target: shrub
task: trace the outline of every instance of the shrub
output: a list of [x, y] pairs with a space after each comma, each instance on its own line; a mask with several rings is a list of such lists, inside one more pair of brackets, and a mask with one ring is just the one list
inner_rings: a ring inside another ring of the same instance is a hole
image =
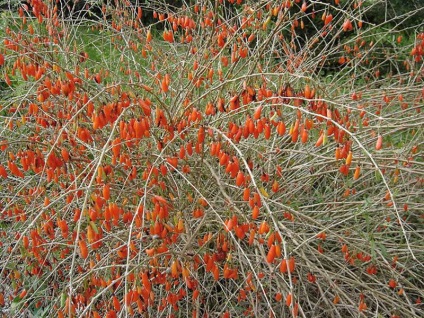
[[[62, 14], [54, 1], [34, 0], [20, 6], [15, 12], [3, 12], [0, 55], [2, 86], [1, 98], [0, 193], [0, 245], [0, 307], [8, 315], [116, 317], [125, 315], [182, 317], [233, 316], [321, 317], [370, 315], [414, 317], [422, 314], [422, 272], [423, 118], [421, 112], [424, 95], [422, 80], [424, 35], [418, 22], [413, 29], [390, 28], [398, 16], [374, 26], [362, 18], [378, 1], [363, 6], [360, 1], [189, 1], [178, 7], [166, 2], [102, 2], [100, 19], [88, 19], [90, 0], [77, 20]], [[145, 25], [145, 12], [152, 12], [153, 24]]]

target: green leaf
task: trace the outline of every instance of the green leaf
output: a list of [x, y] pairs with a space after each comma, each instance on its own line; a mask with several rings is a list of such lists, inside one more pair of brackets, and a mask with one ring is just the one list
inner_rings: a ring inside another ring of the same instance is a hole
[[91, 221], [89, 222], [95, 233], [98, 234], [99, 233], [98, 229], [96, 225], [93, 221]]
[[65, 293], [61, 293], [60, 301], [61, 307], [64, 307], [66, 302], [67, 296]]
[[18, 296], [16, 296], [11, 303], [11, 309], [13, 310], [17, 309], [22, 306], [22, 299]]
[[371, 239], [370, 241], [371, 249], [371, 253], [372, 259], [376, 259], [376, 245], [374, 239]]
[[381, 243], [378, 244], [379, 250], [380, 250], [382, 255], [386, 258], [389, 258], [389, 255], [385, 246], [386, 245], [384, 245]]

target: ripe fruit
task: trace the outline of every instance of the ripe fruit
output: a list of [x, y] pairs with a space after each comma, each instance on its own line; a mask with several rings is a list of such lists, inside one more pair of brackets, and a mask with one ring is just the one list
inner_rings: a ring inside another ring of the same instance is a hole
[[267, 255], [267, 261], [268, 263], [272, 263], [274, 261], [276, 254], [276, 246], [273, 244], [270, 249]]
[[245, 188], [243, 192], [243, 199], [244, 201], [248, 201], [250, 197], [250, 190], [249, 188]]
[[288, 269], [286, 258], [285, 260], [284, 258], [280, 264], [280, 272], [283, 273], [287, 273]]
[[349, 166], [350, 166], [350, 165], [352, 161], [353, 155], [352, 151], [349, 151], [348, 156], [346, 158], [345, 164]]
[[304, 92], [304, 96], [306, 99], [310, 99], [311, 97], [311, 90], [309, 85], [307, 85], [309, 84], [305, 85]]
[[295, 269], [295, 259], [292, 255], [289, 259], [288, 268], [291, 274], [292, 273], [293, 273]]
[[255, 205], [252, 211], [252, 217], [254, 220], [258, 218], [259, 214], [259, 207], [256, 205]]
[[100, 84], [102, 80], [101, 77], [100, 73], [97, 73], [94, 77], [95, 82], [98, 84]]
[[286, 306], [290, 307], [289, 306], [291, 305], [292, 301], [292, 295], [293, 294], [289, 293], [286, 298]]
[[286, 127], [284, 123], [285, 122], [279, 122], [277, 128], [277, 132], [279, 136], [283, 136], [284, 135], [286, 131]]
[[333, 300], [333, 304], [338, 304], [340, 301], [340, 297], [337, 295], [336, 294]]
[[116, 311], [120, 311], [121, 308], [120, 303], [118, 298], [114, 295], [112, 298], [114, 308]]
[[152, 41], [152, 34], [150, 29], [149, 29], [146, 35], [146, 42], [149, 43]]
[[282, 300], [282, 294], [280, 293], [276, 293], [275, 298], [276, 301], [278, 302]]
[[382, 142], [383, 140], [381, 135], [378, 135], [376, 144], [375, 148], [376, 150], [380, 150], [382, 147]]
[[314, 283], [316, 282], [316, 276], [311, 273], [308, 273], [307, 278], [309, 282]]
[[255, 120], [259, 120], [261, 116], [262, 108], [263, 106], [261, 105], [257, 107], [254, 113], [253, 117]]
[[344, 32], [353, 30], [353, 27], [351, 21], [348, 19], [347, 18], [343, 24], [343, 30]]
[[23, 289], [19, 295], [20, 300], [21, 299], [25, 298], [25, 297], [27, 294], [27, 290], [25, 289]]
[[360, 312], [367, 310], [367, 306], [365, 302], [361, 301], [359, 304], [358, 309]]
[[357, 180], [359, 178], [360, 174], [360, 166], [357, 166], [354, 173], [354, 180]]
[[245, 180], [245, 177], [243, 172], [239, 171], [236, 178], [236, 185], [239, 187], [244, 184]]
[[333, 18], [332, 14], [327, 14], [329, 15], [325, 15], [324, 20], [324, 24], [327, 25], [330, 23], [331, 23], [331, 22]]
[[103, 197], [105, 200], [109, 200], [110, 196], [110, 188], [109, 184], [105, 184], [103, 187], [102, 194], [103, 192]]
[[86, 244], [85, 241], [81, 240], [79, 240], [78, 245], [79, 243], [80, 255], [83, 259], [86, 259], [88, 256], [88, 249]]
[[324, 133], [322, 132], [319, 137], [315, 145], [315, 147], [318, 147], [322, 145], [323, 143], [324, 137]]

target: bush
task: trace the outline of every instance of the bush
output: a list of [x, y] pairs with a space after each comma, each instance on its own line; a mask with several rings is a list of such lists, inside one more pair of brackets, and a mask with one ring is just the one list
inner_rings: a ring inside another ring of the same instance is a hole
[[[374, 25], [362, 19], [365, 12], [380, 4], [376, 1], [363, 5], [357, 1], [192, 1], [173, 6], [164, 2], [102, 2], [99, 20], [82, 15], [77, 19], [64, 18], [54, 1], [34, 0], [20, 6], [15, 12], [3, 12], [0, 51], [1, 79], [0, 226], [0, 308], [5, 315], [49, 317], [80, 316], [98, 317], [135, 316], [204, 317], [227, 316], [316, 317], [374, 315], [389, 317], [416, 317], [422, 314], [423, 283], [422, 209], [423, 183], [423, 61], [424, 33], [418, 33], [423, 23], [393, 30], [390, 19]], [[146, 25], [146, 12], [152, 12], [153, 24]]]

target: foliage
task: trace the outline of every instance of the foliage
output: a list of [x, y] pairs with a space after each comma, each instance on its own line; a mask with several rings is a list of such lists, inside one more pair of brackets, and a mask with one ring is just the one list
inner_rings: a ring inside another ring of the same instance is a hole
[[166, 1], [96, 1], [99, 19], [68, 17], [56, 1], [31, 0], [2, 15], [0, 58], [0, 246], [0, 309], [5, 315], [51, 317], [78, 316], [101, 317], [131, 316], [178, 317], [252, 316], [265, 317], [348, 317], [353, 316], [416, 317], [422, 315], [423, 281], [423, 133], [424, 121], [421, 110], [424, 98], [422, 21], [414, 18], [422, 11], [419, 7], [402, 13], [410, 24], [397, 24], [397, 17], [375, 22], [363, 19], [366, 13], [381, 7], [381, 1], [336, 0], [332, 1], [186, 1], [181, 5]]

